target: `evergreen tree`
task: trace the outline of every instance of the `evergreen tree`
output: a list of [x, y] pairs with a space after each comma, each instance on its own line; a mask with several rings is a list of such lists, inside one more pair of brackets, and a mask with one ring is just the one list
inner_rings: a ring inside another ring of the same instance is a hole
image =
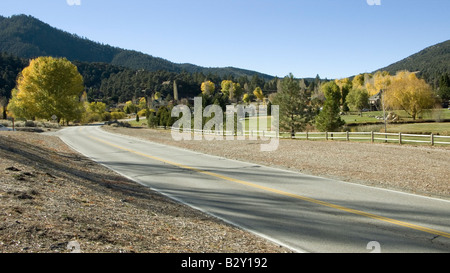
[[333, 81], [325, 83], [322, 87], [323, 91], [326, 99], [322, 109], [319, 114], [316, 118], [315, 121], [317, 129], [323, 132], [329, 132], [336, 131], [346, 123], [340, 118], [340, 106], [341, 94], [339, 86]]
[[279, 90], [274, 98], [273, 105], [279, 105], [280, 129], [290, 130], [292, 138], [295, 136], [295, 132], [303, 130], [312, 120], [315, 114], [311, 105], [311, 99], [305, 87], [291, 75], [285, 77], [280, 83]]
[[443, 74], [440, 79], [439, 86], [438, 94], [444, 104], [449, 101], [450, 101], [450, 78], [448, 74]]

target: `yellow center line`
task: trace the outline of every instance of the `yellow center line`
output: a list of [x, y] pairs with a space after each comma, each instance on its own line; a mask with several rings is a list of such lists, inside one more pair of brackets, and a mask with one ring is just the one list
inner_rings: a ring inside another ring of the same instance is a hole
[[263, 186], [253, 183], [233, 178], [219, 174], [199, 169], [189, 166], [170, 161], [146, 154], [133, 150], [119, 146], [95, 137], [89, 136], [89, 138], [113, 147], [138, 155], [158, 161], [184, 169], [186, 169], [214, 177], [239, 184], [244, 185], [277, 194], [316, 204], [346, 212], [378, 220], [400, 226], [405, 227], [448, 238], [450, 238], [450, 233], [437, 230], [401, 221], [390, 218], [345, 207], [314, 199], [283, 191]]

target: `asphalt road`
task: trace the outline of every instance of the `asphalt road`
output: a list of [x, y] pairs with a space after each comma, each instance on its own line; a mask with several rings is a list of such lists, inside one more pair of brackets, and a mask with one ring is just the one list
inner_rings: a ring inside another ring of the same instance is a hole
[[395, 253], [450, 252], [450, 201], [442, 200], [352, 184], [254, 164], [226, 159], [105, 132], [98, 126], [64, 128], [56, 134], [73, 148], [86, 156], [139, 183], [147, 186], [177, 200], [299, 252], [338, 253], [366, 253], [370, 252]]

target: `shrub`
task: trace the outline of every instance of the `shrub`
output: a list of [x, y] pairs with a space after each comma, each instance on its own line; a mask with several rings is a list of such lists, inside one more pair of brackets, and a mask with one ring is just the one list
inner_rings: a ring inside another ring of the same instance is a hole
[[24, 125], [24, 127], [36, 127], [36, 123], [33, 121], [26, 121]]
[[111, 112], [111, 120], [115, 120], [122, 119], [126, 118], [126, 113], [118, 111], [114, 111], [116, 112]]

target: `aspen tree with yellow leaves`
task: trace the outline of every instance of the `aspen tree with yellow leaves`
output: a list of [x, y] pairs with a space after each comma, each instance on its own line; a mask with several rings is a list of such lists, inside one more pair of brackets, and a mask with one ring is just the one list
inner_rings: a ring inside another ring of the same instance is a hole
[[212, 95], [214, 93], [215, 89], [215, 84], [213, 82], [209, 81], [206, 81], [201, 84], [201, 90], [204, 96], [205, 95]]
[[237, 100], [241, 95], [243, 90], [240, 85], [239, 83], [234, 83], [233, 81], [229, 80], [223, 80], [221, 84], [221, 90], [223, 94], [227, 95], [227, 97], [231, 100]]
[[386, 90], [385, 98], [385, 102], [387, 106], [393, 109], [398, 109], [403, 110], [415, 120], [424, 110], [433, 108], [436, 103], [436, 99], [432, 87], [425, 82], [425, 80], [417, 78], [416, 74], [406, 71], [400, 71], [395, 76], [391, 77], [389, 86]]
[[359, 74], [354, 77], [352, 81], [352, 88], [356, 89], [360, 89], [364, 88], [365, 79], [366, 75], [364, 74]]
[[12, 92], [12, 96], [8, 108], [14, 117], [31, 120], [40, 119], [52, 120], [55, 116], [58, 122], [62, 121], [67, 123], [81, 119], [84, 109], [83, 105], [80, 101], [80, 97], [84, 90], [83, 78], [78, 71], [77, 67], [65, 58], [40, 57], [30, 61], [29, 66], [24, 69], [18, 77], [17, 86]]
[[254, 96], [256, 97], [258, 101], [263, 101], [265, 97], [261, 88], [260, 87], [256, 87], [254, 91], [253, 92]]
[[243, 102], [248, 103], [246, 104], [250, 103], [250, 95], [247, 93], [243, 95]]
[[369, 92], [369, 96], [372, 96], [377, 94], [381, 91], [387, 89], [390, 84], [391, 80], [391, 76], [388, 72], [384, 71], [380, 72], [375, 73], [371, 78], [370, 75], [366, 81], [365, 86], [368, 92]]

